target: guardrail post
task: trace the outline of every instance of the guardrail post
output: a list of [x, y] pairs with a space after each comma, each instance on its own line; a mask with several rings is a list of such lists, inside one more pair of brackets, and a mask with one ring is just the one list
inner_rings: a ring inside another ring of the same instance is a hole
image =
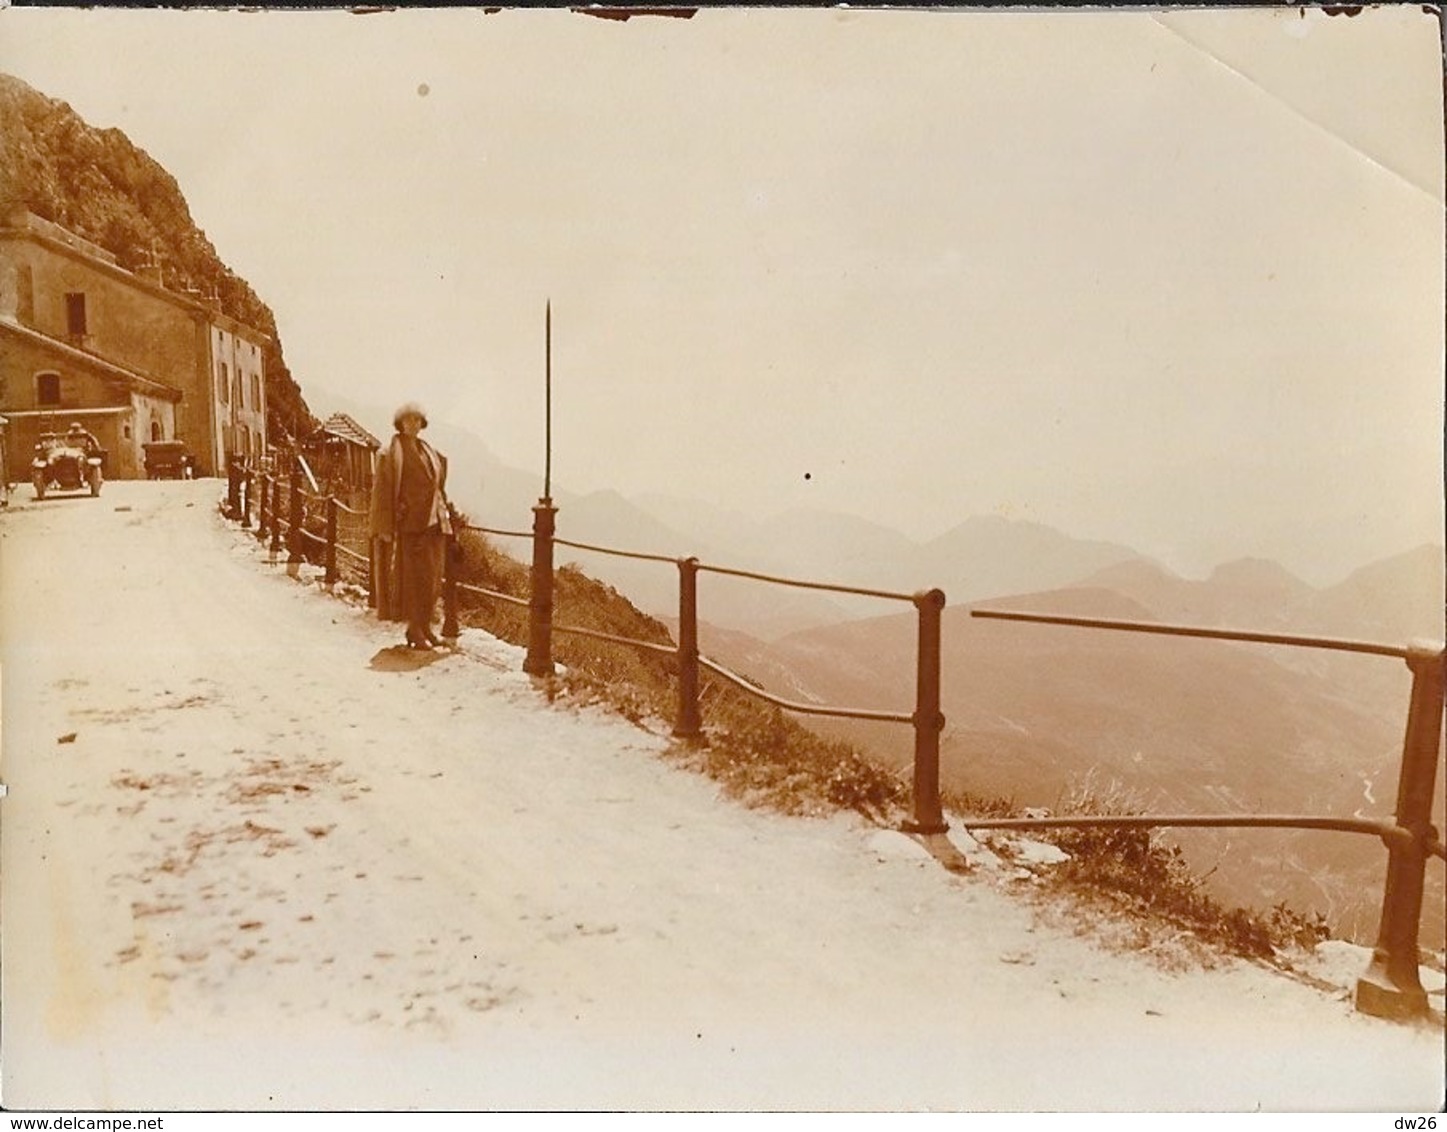
[[233, 453], [228, 457], [227, 468], [228, 489], [227, 496], [227, 513], [229, 518], [236, 520], [241, 514], [240, 491], [241, 461], [239, 456]]
[[529, 644], [523, 667], [526, 673], [536, 676], [551, 676], [554, 671], [551, 649], [553, 602], [553, 541], [557, 509], [545, 495], [533, 509], [534, 514], [529, 633]]
[[675, 737], [687, 740], [696, 740], [701, 737], [702, 729], [699, 702], [699, 659], [697, 621], [697, 588], [698, 558], [690, 557], [678, 560], [680, 584], [678, 649], [678, 673], [679, 687], [676, 723], [672, 733]]
[[381, 585], [379, 580], [378, 559], [378, 550], [379, 540], [375, 537], [369, 537], [367, 545], [368, 552], [367, 591], [368, 609], [377, 609], [379, 617], [382, 617], [381, 602]]
[[444, 639], [455, 641], [460, 635], [457, 592], [458, 576], [461, 557], [461, 545], [457, 537], [456, 528], [459, 523], [459, 518], [454, 511], [451, 516], [453, 529], [447, 536], [445, 551], [443, 600], [444, 612], [442, 635]]
[[255, 536], [258, 541], [264, 542], [266, 535], [267, 511], [267, 478], [265, 473], [260, 473], [257, 478], [259, 482], [259, 500], [255, 532]]
[[325, 519], [325, 547], [324, 584], [329, 587], [333, 586], [337, 580], [337, 550], [338, 510], [336, 497], [329, 495], [326, 500]]
[[1411, 838], [1394, 838], [1388, 843], [1389, 857], [1379, 932], [1371, 964], [1356, 986], [1355, 1003], [1359, 1011], [1379, 1017], [1401, 1019], [1424, 1016], [1429, 1012], [1427, 997], [1420, 981], [1418, 941], [1428, 843], [1436, 838], [1431, 821], [1444, 703], [1442, 645], [1413, 643], [1406, 660], [1414, 678], [1403, 749], [1395, 814], [1397, 825], [1411, 834]]
[[939, 780], [939, 744], [945, 722], [940, 705], [941, 673], [941, 616], [946, 603], [946, 596], [939, 588], [914, 595], [914, 603], [918, 611], [917, 699], [913, 720], [915, 735], [912, 820], [904, 822], [904, 829], [909, 833], [930, 834], [944, 833], [948, 828], [942, 813]]
[[281, 535], [280, 496], [281, 481], [279, 475], [272, 475], [271, 480], [271, 531], [270, 552], [273, 562], [279, 554], [282, 546]]
[[287, 543], [288, 556], [287, 561], [289, 566], [299, 565], [302, 560], [302, 548], [303, 501], [300, 485], [301, 476], [299, 468], [293, 467], [289, 475], [289, 502], [290, 518]]
[[398, 600], [400, 591], [397, 567], [400, 557], [397, 551], [397, 541], [373, 537], [372, 542], [372, 574], [376, 597], [376, 605], [379, 619], [393, 621], [403, 620]]

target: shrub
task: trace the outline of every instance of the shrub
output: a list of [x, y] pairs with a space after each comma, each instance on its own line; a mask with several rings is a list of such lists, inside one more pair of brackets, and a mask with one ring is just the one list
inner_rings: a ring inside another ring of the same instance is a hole
[[[1329, 936], [1324, 917], [1307, 918], [1280, 903], [1268, 915], [1242, 907], [1226, 909], [1206, 890], [1204, 880], [1192, 871], [1179, 847], [1165, 840], [1158, 829], [1135, 827], [1082, 827], [1051, 831], [1050, 839], [1071, 857], [1047, 873], [1055, 885], [1073, 886], [1129, 896], [1135, 910], [1188, 929], [1199, 938], [1245, 957], [1271, 959], [1278, 949], [1293, 947], [1309, 948]], [[1089, 774], [1082, 782], [1072, 785], [1058, 807], [1062, 816], [1133, 816], [1147, 813], [1142, 797], [1115, 782], [1102, 783]]]

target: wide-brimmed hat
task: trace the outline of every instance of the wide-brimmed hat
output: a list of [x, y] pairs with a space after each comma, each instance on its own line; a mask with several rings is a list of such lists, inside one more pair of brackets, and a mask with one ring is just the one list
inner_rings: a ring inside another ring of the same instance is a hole
[[400, 406], [394, 414], [393, 424], [395, 429], [400, 430], [402, 417], [409, 415], [415, 415], [419, 417], [423, 428], [427, 427], [428, 422], [426, 412], [420, 404], [410, 401]]

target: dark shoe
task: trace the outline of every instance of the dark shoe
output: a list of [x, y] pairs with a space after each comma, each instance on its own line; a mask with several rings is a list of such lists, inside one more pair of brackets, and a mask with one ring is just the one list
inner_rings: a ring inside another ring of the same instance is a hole
[[416, 630], [409, 628], [406, 633], [406, 642], [408, 647], [418, 649], [429, 650], [433, 647], [429, 640], [428, 636], [423, 634]]
[[444, 643], [429, 628], [423, 633], [423, 637], [430, 646], [439, 647]]

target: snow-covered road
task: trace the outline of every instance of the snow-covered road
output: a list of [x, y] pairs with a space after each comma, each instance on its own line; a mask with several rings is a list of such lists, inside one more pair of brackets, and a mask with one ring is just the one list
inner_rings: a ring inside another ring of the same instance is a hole
[[214, 511], [220, 484], [109, 483], [101, 499], [20, 500], [0, 520], [3, 657], [3, 1099], [7, 1107], [802, 1109], [1434, 1110], [1443, 1097], [1442, 1032], [1359, 1018], [1344, 999], [1243, 964], [1177, 976], [1040, 923], [988, 866], [965, 878], [946, 872], [908, 839], [844, 818], [805, 821], [749, 811], [720, 798], [712, 783], [660, 760], [666, 740], [601, 712], [551, 704], [520, 670], [521, 653], [476, 631], [421, 668], [393, 647], [398, 630], [292, 576]]

